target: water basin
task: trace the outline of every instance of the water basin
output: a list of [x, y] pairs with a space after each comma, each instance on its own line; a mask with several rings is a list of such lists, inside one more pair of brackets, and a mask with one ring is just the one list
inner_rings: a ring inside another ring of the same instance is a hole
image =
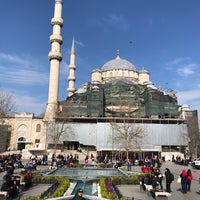
[[54, 171], [49, 173], [51, 175], [60, 176], [64, 176], [69, 178], [70, 179], [74, 179], [74, 178], [79, 180], [80, 179], [99, 179], [104, 177], [121, 176], [128, 176], [126, 173], [118, 169], [102, 169], [84, 168], [59, 168]]

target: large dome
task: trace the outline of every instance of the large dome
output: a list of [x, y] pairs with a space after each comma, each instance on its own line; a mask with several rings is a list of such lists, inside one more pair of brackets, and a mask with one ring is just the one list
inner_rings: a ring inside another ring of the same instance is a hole
[[102, 71], [117, 70], [121, 69], [124, 70], [131, 70], [136, 71], [136, 69], [134, 65], [128, 61], [124, 59], [121, 59], [120, 57], [116, 57], [118, 58], [109, 61], [103, 65], [101, 69]]

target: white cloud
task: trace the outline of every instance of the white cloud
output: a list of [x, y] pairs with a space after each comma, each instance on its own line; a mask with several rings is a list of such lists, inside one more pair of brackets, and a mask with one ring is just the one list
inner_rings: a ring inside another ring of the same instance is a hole
[[104, 17], [99, 19], [95, 18], [90, 19], [88, 20], [90, 24], [97, 26], [103, 27], [104, 29], [117, 28], [118, 30], [127, 31], [130, 25], [129, 24], [127, 20], [121, 15], [113, 14], [109, 14], [111, 15], [108, 15]]
[[77, 45], [81, 47], [85, 47], [85, 44], [83, 42], [75, 40], [75, 45]]
[[48, 74], [43, 72], [36, 71], [24, 69], [20, 69], [20, 70], [14, 68], [10, 68], [9, 71], [5, 69], [7, 68], [5, 67], [0, 66], [0, 70], [2, 71], [3, 69], [4, 73], [5, 74], [0, 74], [0, 80], [5, 83], [11, 83], [25, 85], [39, 85], [48, 84]]
[[0, 53], [0, 71], [4, 73], [0, 73], [0, 83], [2, 82], [7, 83], [11, 83], [23, 85], [39, 85], [48, 84], [48, 80], [49, 72], [44, 71], [45, 69], [42, 64], [38, 64], [34, 59], [28, 56], [21, 56], [23, 57], [8, 54]]
[[62, 79], [67, 80], [67, 77], [69, 73], [68, 63], [67, 65], [66, 61], [63, 60], [60, 65], [60, 76], [61, 80], [64, 80]]
[[108, 17], [103, 18], [103, 23], [113, 27], [115, 27], [119, 29], [121, 29], [125, 31], [129, 28], [129, 25], [127, 21], [122, 15], [111, 14], [107, 16]]
[[21, 57], [21, 58], [15, 55], [8, 54], [2, 53], [0, 53], [0, 58], [1, 62], [4, 61], [5, 61], [9, 63], [14, 63], [18, 65], [25, 66], [31, 66], [32, 64], [30, 61], [26, 60], [25, 59]]
[[15, 94], [14, 97], [15, 103], [16, 101], [16, 106], [17, 112], [33, 112], [33, 110], [36, 115], [40, 114], [44, 112], [46, 107], [45, 106], [47, 102], [48, 101], [41, 102], [41, 99], [39, 99], [36, 97], [26, 96], [24, 93], [23, 95]]
[[[182, 77], [186, 77], [189, 78], [189, 75], [194, 81], [194, 79], [198, 80], [199, 73], [198, 70], [198, 65], [192, 61], [192, 59], [188, 57], [182, 57], [169, 61], [166, 63], [167, 69], [174, 72], [175, 71], [178, 75]], [[193, 75], [193, 77], [190, 76]]]
[[177, 73], [181, 76], [188, 76], [194, 74], [195, 74], [195, 70], [197, 67], [197, 65], [195, 64], [189, 64], [182, 67], [180, 67], [177, 69]]
[[186, 102], [190, 102], [198, 100], [200, 100], [200, 89], [197, 89], [195, 90], [181, 91], [177, 92], [177, 96], [179, 101], [183, 103]]
[[179, 57], [181, 58], [177, 58], [173, 60], [167, 62], [166, 65], [169, 66], [174, 66], [187, 62], [191, 60], [191, 58], [187, 57]]

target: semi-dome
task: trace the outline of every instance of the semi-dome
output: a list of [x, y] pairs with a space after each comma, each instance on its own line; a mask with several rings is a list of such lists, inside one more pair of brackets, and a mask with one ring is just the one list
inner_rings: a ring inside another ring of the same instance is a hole
[[136, 71], [136, 69], [134, 65], [130, 62], [124, 59], [122, 59], [118, 56], [120, 55], [117, 55], [116, 59], [113, 59], [104, 64], [101, 69], [102, 71], [117, 70], [121, 69], [124, 70], [131, 70]]

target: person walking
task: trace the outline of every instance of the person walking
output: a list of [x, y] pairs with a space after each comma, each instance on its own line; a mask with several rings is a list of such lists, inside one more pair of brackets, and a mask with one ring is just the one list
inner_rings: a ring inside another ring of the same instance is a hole
[[163, 176], [159, 168], [158, 168], [156, 172], [157, 174], [158, 180], [160, 187], [161, 190], [163, 190], [163, 187], [162, 182]]
[[165, 172], [166, 182], [166, 192], [171, 193], [171, 184], [174, 179], [174, 176], [169, 169], [170, 168], [166, 168]]
[[186, 170], [182, 170], [182, 173], [180, 174], [181, 180], [182, 193], [187, 193], [187, 174]]
[[190, 169], [188, 169], [187, 172], [187, 191], [189, 191], [190, 193], [191, 187], [191, 182], [193, 178], [193, 177], [192, 173]]

